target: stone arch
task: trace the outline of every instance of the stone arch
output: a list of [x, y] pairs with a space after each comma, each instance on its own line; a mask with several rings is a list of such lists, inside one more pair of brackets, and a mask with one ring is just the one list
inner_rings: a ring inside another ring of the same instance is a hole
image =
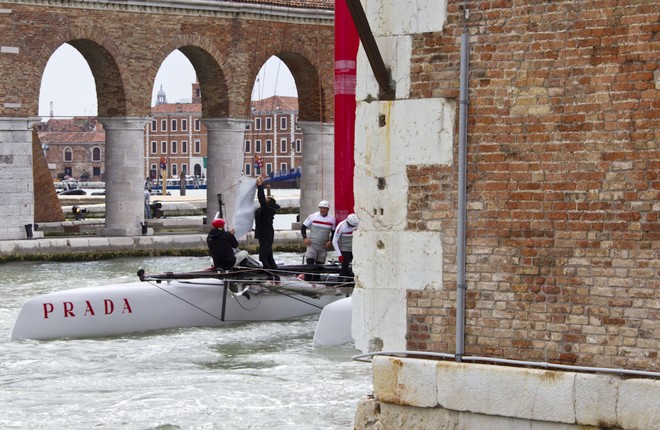
[[151, 81], [153, 82], [160, 65], [171, 52], [177, 49], [183, 53], [191, 63], [196, 73], [200, 86], [202, 98], [202, 118], [220, 118], [229, 117], [231, 113], [229, 90], [223, 67], [222, 55], [212, 42], [203, 37], [189, 36], [184, 36], [177, 38], [163, 46], [154, 60], [154, 71]]
[[325, 113], [327, 106], [325, 106], [323, 94], [324, 90], [320, 82], [320, 77], [317, 68], [308, 59], [301, 55], [290, 51], [275, 54], [279, 59], [284, 62], [289, 69], [294, 79], [298, 93], [299, 105], [299, 111], [298, 116], [300, 121], [327, 121]]
[[[123, 86], [122, 72], [120, 66], [116, 59], [121, 58], [121, 54], [110, 38], [106, 36], [98, 28], [86, 29], [71, 27], [68, 31], [52, 38], [45, 45], [38, 57], [40, 62], [38, 66], [42, 78], [48, 60], [61, 45], [67, 43], [76, 49], [86, 60], [94, 77], [97, 96], [98, 116], [127, 116], [127, 100], [125, 90]], [[38, 91], [35, 102], [38, 107]]]

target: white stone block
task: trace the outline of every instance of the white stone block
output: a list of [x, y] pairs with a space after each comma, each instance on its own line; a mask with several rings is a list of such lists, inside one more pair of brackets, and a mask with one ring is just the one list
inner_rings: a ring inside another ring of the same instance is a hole
[[561, 423], [575, 423], [574, 398], [574, 373], [476, 364], [440, 362], [438, 366], [438, 402], [440, 406], [459, 411], [468, 411], [478, 413]]
[[378, 356], [374, 358], [372, 366], [374, 390], [379, 401], [403, 405], [412, 405], [418, 407], [436, 407], [436, 361]]
[[618, 424], [625, 429], [660, 429], [660, 380], [634, 379], [621, 381], [619, 387], [617, 408]]
[[[68, 239], [68, 242], [69, 246], [73, 252], [87, 249], [89, 246], [89, 238], [85, 237], [73, 237]], [[104, 245], [107, 245], [107, 241], [106, 244]]]
[[577, 423], [583, 425], [603, 426], [604, 425], [615, 427], [617, 422], [617, 413], [616, 409], [617, 405], [618, 380], [610, 377], [588, 374], [577, 374], [575, 381], [575, 394], [576, 402], [575, 406]]
[[427, 32], [439, 32], [443, 30], [447, 17], [447, 0], [416, 0], [412, 1], [386, 0], [371, 1], [365, 0], [363, 7], [373, 33], [379, 36], [395, 34], [411, 34]]
[[[16, 242], [12, 241], [0, 241], [0, 255], [11, 255], [15, 253], [16, 249]], [[9, 233], [8, 229], [0, 229], [0, 237], [8, 237]]]
[[406, 346], [406, 292], [402, 289], [383, 289], [373, 288], [369, 289], [355, 288], [352, 297], [352, 328], [351, 332], [356, 348], [364, 352], [376, 350], [404, 350]]
[[[354, 271], [359, 278], [361, 284], [365, 289], [402, 290], [418, 290], [426, 288], [441, 288], [442, 282], [442, 267], [443, 251], [438, 232], [382, 231], [372, 228], [365, 231], [359, 231], [359, 235], [354, 238], [353, 248], [354, 258]], [[396, 262], [396, 264], [383, 264], [383, 262]]]
[[[408, 99], [410, 96], [410, 60], [412, 52], [412, 38], [409, 36], [400, 36], [380, 37], [375, 40], [377, 44], [382, 58], [385, 65], [389, 70], [391, 75], [390, 78], [395, 86], [395, 96], [397, 100]], [[376, 99], [379, 93], [379, 86], [371, 66], [362, 45], [358, 49], [357, 61], [356, 98], [363, 101], [369, 98]]]

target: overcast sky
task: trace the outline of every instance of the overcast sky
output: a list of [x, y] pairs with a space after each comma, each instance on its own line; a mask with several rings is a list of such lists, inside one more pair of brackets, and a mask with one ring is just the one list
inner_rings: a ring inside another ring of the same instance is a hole
[[[52, 101], [54, 117], [93, 116], [97, 115], [97, 100], [93, 77], [87, 63], [79, 52], [68, 44], [64, 44], [52, 55], [45, 69], [39, 96], [39, 116], [46, 118], [50, 116]], [[156, 76], [155, 84], [152, 89], [152, 107], [155, 103], [156, 95], [162, 85], [169, 103], [181, 101], [191, 102], [191, 84], [197, 80], [192, 65], [180, 51], [176, 50], [166, 58]], [[297, 96], [294, 80], [288, 68], [278, 58], [273, 57], [262, 67], [253, 90], [252, 99], [256, 100], [270, 97], [275, 94], [285, 96]]]

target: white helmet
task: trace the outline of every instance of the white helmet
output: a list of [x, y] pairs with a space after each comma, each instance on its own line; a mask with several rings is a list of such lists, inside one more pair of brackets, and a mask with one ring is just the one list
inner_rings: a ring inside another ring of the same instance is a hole
[[326, 200], [324, 200], [320, 202], [318, 206], [320, 208], [329, 208], [330, 206], [329, 202]]
[[351, 227], [356, 227], [359, 225], [360, 221], [358, 217], [353, 213], [352, 213], [347, 216], [346, 221]]

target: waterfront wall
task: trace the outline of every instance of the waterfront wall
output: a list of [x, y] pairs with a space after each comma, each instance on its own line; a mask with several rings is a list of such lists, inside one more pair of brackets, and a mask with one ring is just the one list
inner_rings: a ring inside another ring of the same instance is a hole
[[[181, 255], [204, 256], [208, 255], [208, 248], [206, 241], [208, 227], [196, 224], [203, 233], [197, 234], [171, 234], [153, 235], [153, 229], [149, 228], [145, 236], [123, 237], [75, 236], [70, 237], [40, 238], [32, 240], [0, 241], [0, 263], [13, 261], [32, 260], [80, 261], [136, 255]], [[277, 252], [305, 252], [300, 231], [276, 231], [273, 249]], [[239, 248], [247, 250], [252, 254], [258, 253], [258, 240], [254, 238], [253, 233], [247, 233], [239, 242]], [[167, 222], [170, 229], [183, 228], [191, 228], [190, 224], [181, 225], [182, 220], [174, 219]], [[68, 222], [67, 226], [84, 229], [84, 223]]]
[[372, 362], [374, 391], [372, 398], [361, 401], [355, 416], [355, 429], [412, 429], [421, 430], [486, 429], [527, 430], [532, 429], [575, 430], [616, 428], [627, 430], [660, 429], [660, 381], [638, 377], [628, 377], [500, 366], [377, 356]]

